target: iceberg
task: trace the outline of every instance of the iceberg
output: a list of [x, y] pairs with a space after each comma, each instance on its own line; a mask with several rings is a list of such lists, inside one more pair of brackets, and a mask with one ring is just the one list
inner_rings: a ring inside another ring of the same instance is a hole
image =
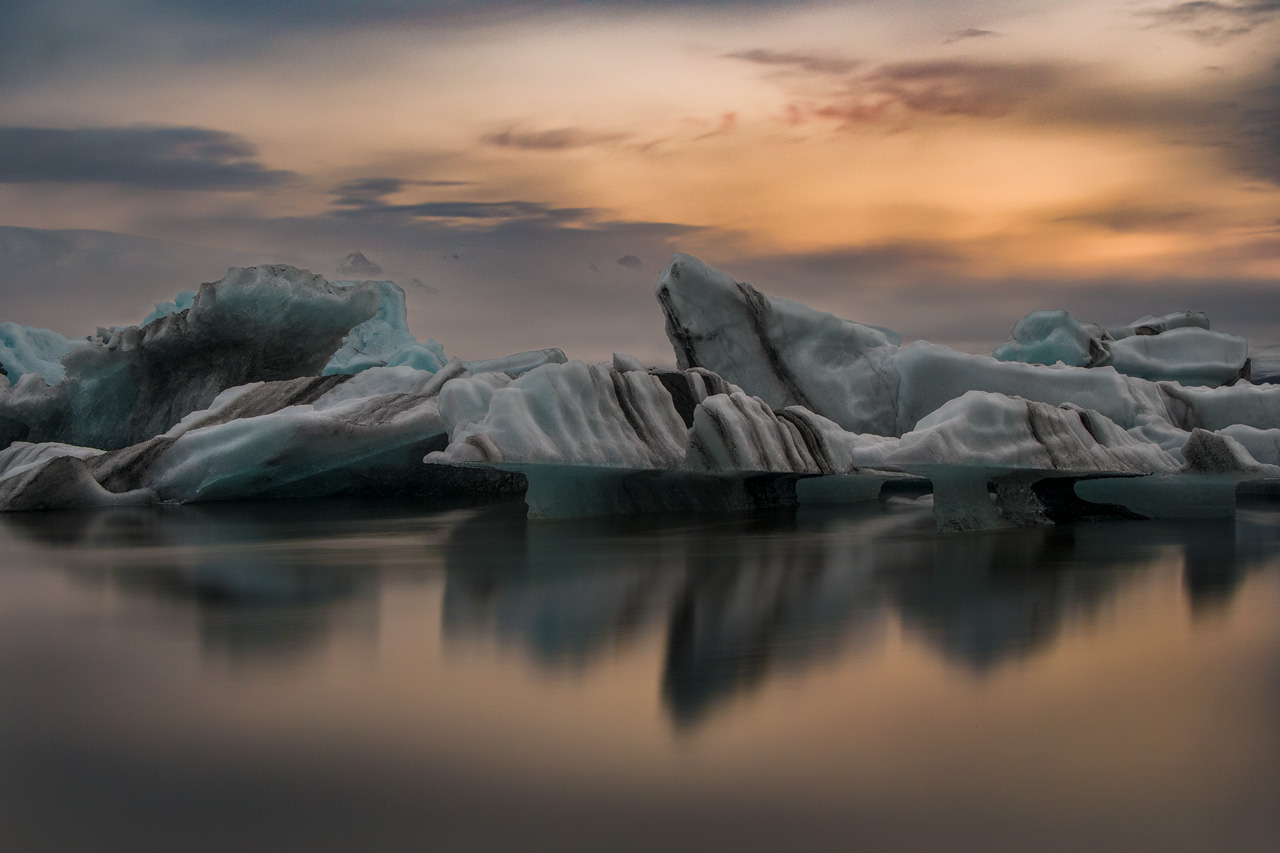
[[985, 357], [922, 341], [903, 347], [898, 334], [765, 294], [685, 254], [676, 254], [655, 287], [677, 368], [650, 367], [626, 353], [593, 365], [551, 348], [471, 361], [450, 360], [435, 339], [420, 343], [409, 330], [404, 291], [390, 281], [335, 282], [285, 265], [231, 269], [225, 278], [161, 304], [139, 324], [79, 341], [9, 323], [0, 326], [0, 363], [10, 380], [0, 384], [0, 510], [353, 494], [400, 495], [474, 501], [523, 497], [532, 516], [565, 517], [640, 512], [721, 511], [872, 500], [891, 493], [932, 491], [935, 520], [944, 532], [1054, 523], [1074, 518], [1210, 516], [1233, 512], [1236, 488], [1272, 489], [1280, 482], [1280, 385], [1251, 383], [1248, 342], [1210, 329], [1203, 313], [1183, 312], [1108, 329], [1059, 311], [1036, 311], [1015, 323], [1012, 340]]
[[252, 382], [286, 379], [319, 374], [350, 328], [374, 316], [379, 294], [373, 286], [335, 288], [319, 276], [288, 266], [233, 268], [221, 281], [202, 285], [190, 309], [158, 318], [146, 325], [115, 330], [107, 340], [97, 339], [75, 348], [62, 358], [66, 378], [52, 386], [35, 375], [25, 376], [14, 386], [0, 389], [0, 445], [16, 440], [61, 442], [114, 450], [162, 433], [189, 413], [208, 406], [222, 390]]

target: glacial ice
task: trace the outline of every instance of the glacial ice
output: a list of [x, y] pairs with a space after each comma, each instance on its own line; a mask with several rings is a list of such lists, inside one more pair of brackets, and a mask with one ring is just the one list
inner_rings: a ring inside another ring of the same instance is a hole
[[992, 355], [998, 360], [1043, 365], [1061, 364], [1077, 367], [1111, 366], [1121, 373], [1154, 381], [1173, 381], [1185, 385], [1221, 386], [1249, 376], [1248, 342], [1240, 336], [1210, 331], [1208, 317], [1202, 312], [1180, 312], [1160, 318], [1145, 317], [1126, 326], [1106, 329], [1095, 323], [1079, 321], [1064, 310], [1032, 312], [1015, 323], [1010, 341], [997, 347]]
[[196, 294], [192, 289], [180, 292], [173, 301], [164, 301], [156, 303], [154, 309], [138, 324], [141, 328], [163, 317], [185, 311], [193, 307]]
[[66, 378], [54, 385], [23, 380], [8, 388], [0, 386], [0, 444], [16, 440], [61, 442], [104, 449], [122, 448], [163, 432], [188, 413], [205, 407], [224, 389], [251, 382], [285, 379], [318, 374], [349, 330], [375, 314], [379, 296], [373, 287], [334, 288], [319, 276], [288, 266], [233, 268], [220, 282], [202, 285], [190, 309], [162, 317], [148, 324], [115, 330], [108, 340], [93, 340], [62, 357]]
[[89, 342], [85, 338], [68, 339], [50, 330], [24, 326], [10, 322], [1, 322], [0, 327], [0, 372], [7, 376], [9, 385], [16, 384], [22, 376], [30, 374], [38, 376], [47, 384], [52, 385], [62, 381], [66, 371], [60, 360], [76, 348]]
[[358, 373], [373, 367], [402, 365], [434, 373], [448, 361], [442, 346], [433, 339], [421, 344], [409, 330], [404, 290], [391, 281], [362, 282], [352, 281], [331, 282], [334, 287], [343, 288], [373, 287], [378, 291], [377, 312], [370, 318], [352, 328], [323, 369], [325, 375]]
[[825, 416], [849, 431], [894, 434], [897, 377], [888, 364], [901, 339], [887, 329], [850, 322], [794, 301], [767, 296], [688, 255], [677, 253], [660, 277], [656, 294], [666, 319], [666, 330], [681, 369], [703, 366], [757, 396], [775, 410], [798, 404]]
[[0, 326], [0, 360], [11, 380], [0, 384], [0, 510], [361, 493], [494, 499], [523, 494], [531, 514], [556, 517], [654, 511], [719, 511], [875, 499], [884, 488], [932, 488], [938, 528], [958, 531], [1109, 515], [1174, 517], [1231, 513], [1237, 486], [1280, 483], [1280, 385], [1250, 384], [1245, 339], [1209, 330], [1205, 315], [1187, 312], [1106, 329], [1058, 311], [1035, 312], [1015, 323], [1013, 339], [987, 358], [920, 341], [902, 348], [898, 335], [766, 294], [679, 253], [661, 274], [656, 288], [678, 369], [652, 368], [623, 353], [600, 365], [570, 359], [554, 348], [465, 362], [449, 358], [434, 339], [421, 344], [409, 330], [404, 292], [392, 282], [337, 282], [283, 265], [231, 270], [225, 278], [158, 306], [142, 323], [81, 342], [7, 323]]
[[1060, 362], [1068, 366], [1085, 367], [1098, 363], [1105, 358], [1106, 352], [1100, 345], [1103, 330], [1094, 323], [1082, 323], [1063, 310], [1042, 310], [1030, 313], [1017, 321], [1012, 329], [1012, 339], [993, 350], [993, 357], [1001, 361], [1015, 361], [1033, 364], [1052, 365]]

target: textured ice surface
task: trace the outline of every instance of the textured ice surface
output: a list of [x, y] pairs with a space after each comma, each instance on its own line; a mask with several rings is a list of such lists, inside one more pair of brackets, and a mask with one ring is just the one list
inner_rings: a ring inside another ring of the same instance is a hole
[[[453, 438], [447, 450], [431, 457], [431, 462], [511, 462], [606, 466], [624, 468], [675, 468], [683, 462], [686, 428], [669, 395], [657, 377], [641, 372], [618, 373], [608, 365], [589, 365], [577, 360], [562, 364], [545, 364], [506, 384], [484, 376], [467, 380], [469, 389], [441, 399]], [[476, 419], [485, 396], [489, 399], [484, 415]]]
[[147, 325], [115, 330], [109, 339], [75, 348], [63, 358], [66, 378], [55, 386], [24, 381], [7, 388], [0, 385], [0, 445], [14, 440], [55, 441], [107, 449], [120, 448], [162, 433], [188, 413], [208, 406], [221, 390], [251, 382], [277, 380], [319, 374], [348, 331], [373, 315], [378, 305], [378, 291], [372, 284], [336, 289], [319, 276], [288, 266], [233, 268], [220, 282], [202, 285], [190, 310], [161, 317]]
[[24, 326], [10, 322], [2, 322], [0, 326], [0, 369], [8, 378], [8, 385], [16, 384], [23, 375], [34, 374], [50, 385], [60, 382], [65, 374], [65, 369], [61, 363], [62, 358], [77, 347], [85, 345], [89, 341], [84, 338], [68, 339], [50, 330]]
[[[114, 493], [130, 493], [132, 500], [144, 499], [178, 503], [245, 498], [370, 493], [385, 495], [424, 495], [468, 489], [486, 497], [513, 492], [517, 484], [510, 475], [481, 472], [446, 472], [421, 465], [423, 454], [445, 445], [446, 439], [437, 406], [438, 390], [451, 379], [466, 374], [456, 359], [434, 374], [406, 367], [369, 369], [356, 376], [332, 375], [247, 384], [222, 392], [209, 408], [190, 414], [164, 434], [125, 448], [107, 451], [56, 444], [15, 443], [0, 453], [0, 484], [56, 457], [74, 457], [102, 492], [84, 488], [68, 497], [71, 505], [112, 503]], [[0, 498], [1, 509], [30, 509], [32, 483], [15, 481]]]
[[898, 446], [885, 461], [899, 467], [934, 464], [1081, 473], [1102, 471], [1146, 474], [1180, 467], [1176, 459], [1156, 445], [1135, 438], [1104, 415], [1068, 403], [1061, 406], [988, 392], [972, 391], [947, 403], [919, 422], [914, 430], [904, 435]]
[[794, 301], [767, 296], [690, 256], [678, 253], [661, 274], [656, 293], [666, 319], [666, 329], [680, 368], [706, 367], [777, 409], [797, 404], [824, 416], [853, 432], [893, 434], [897, 377], [887, 363], [901, 341], [894, 332], [845, 320]]

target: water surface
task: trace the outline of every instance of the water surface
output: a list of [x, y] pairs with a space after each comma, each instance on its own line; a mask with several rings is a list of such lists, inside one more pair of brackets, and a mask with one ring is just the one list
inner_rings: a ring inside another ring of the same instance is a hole
[[520, 504], [454, 510], [342, 501], [303, 501], [0, 516], [0, 835], [11, 850], [1029, 850], [1273, 850], [1280, 836], [1280, 503], [1248, 502], [1233, 521], [1121, 522], [939, 536], [920, 501], [715, 517], [654, 517], [590, 522], [526, 521]]

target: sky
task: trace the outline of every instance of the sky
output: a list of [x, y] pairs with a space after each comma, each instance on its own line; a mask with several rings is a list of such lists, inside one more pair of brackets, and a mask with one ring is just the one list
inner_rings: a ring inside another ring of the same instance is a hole
[[[220, 277], [231, 264], [292, 263], [333, 278], [388, 277], [406, 288], [414, 333], [437, 338], [451, 355], [478, 358], [552, 345], [587, 360], [627, 351], [656, 364], [674, 362], [652, 289], [671, 253], [685, 250], [759, 288], [848, 318], [980, 352], [1005, 339], [1015, 319], [1035, 308], [1060, 308], [1109, 326], [1181, 309], [1207, 310], [1216, 328], [1280, 343], [1280, 0], [965, 0], [608, 2], [403, 0], [1, 0], [0, 5], [0, 318], [74, 334], [140, 321], [154, 302]], [[369, 264], [343, 263], [359, 251]]]

